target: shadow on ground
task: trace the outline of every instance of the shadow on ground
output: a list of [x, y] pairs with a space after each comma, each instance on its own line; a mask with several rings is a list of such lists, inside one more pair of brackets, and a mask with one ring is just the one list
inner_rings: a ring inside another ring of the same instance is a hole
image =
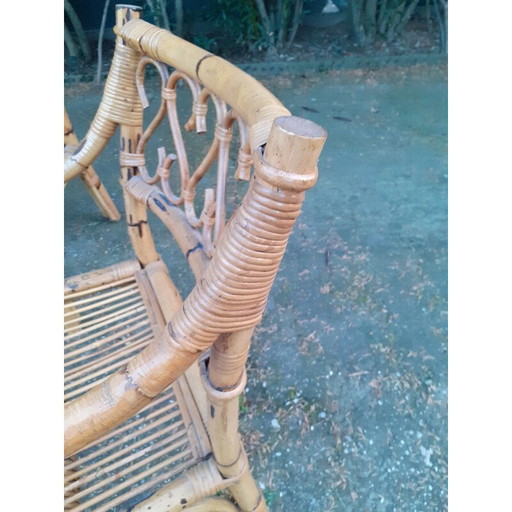
[[[367, 71], [359, 70], [261, 79], [291, 111], [325, 126], [329, 135], [319, 166], [320, 180], [309, 193], [269, 300], [267, 311], [257, 333], [249, 360], [247, 393], [241, 406], [241, 426], [256, 476], [273, 511], [439, 511], [447, 509], [447, 88], [445, 67], [418, 66]], [[65, 193], [65, 272], [67, 276], [133, 257], [123, 224], [104, 221], [78, 179], [69, 184]], [[99, 100], [100, 88], [82, 85], [69, 90], [65, 102], [79, 136], [83, 136]], [[183, 258], [172, 248], [170, 236], [152, 222], [162, 253], [185, 296], [194, 283]], [[116, 141], [109, 146], [95, 167], [122, 211], [122, 195], [117, 184]], [[241, 200], [244, 191], [230, 177], [231, 209]], [[157, 81], [148, 85], [150, 100], [156, 93]], [[156, 136], [164, 142], [164, 131]]]

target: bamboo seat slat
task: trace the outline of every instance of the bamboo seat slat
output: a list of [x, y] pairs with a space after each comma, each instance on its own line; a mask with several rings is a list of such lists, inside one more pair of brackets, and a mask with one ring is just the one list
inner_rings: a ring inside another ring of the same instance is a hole
[[170, 481], [174, 475], [178, 475], [182, 473], [191, 466], [191, 462], [188, 459], [183, 462], [173, 467], [171, 471], [163, 473], [158, 476], [154, 476], [148, 481], [126, 492], [121, 496], [113, 499], [103, 506], [95, 509], [95, 512], [104, 512], [112, 510], [112, 507], [115, 507], [124, 502], [134, 499], [137, 495], [145, 492], [153, 488], [157, 487]]
[[[112, 488], [102, 492], [91, 499], [72, 509], [74, 512], [80, 512], [116, 494], [121, 492], [126, 489], [131, 489], [138, 490], [135, 486], [136, 483], [163, 469], [167, 469], [164, 479], [167, 479], [186, 467], [188, 467], [193, 460], [185, 460], [181, 466], [177, 468], [167, 468], [175, 462], [190, 457], [192, 451], [188, 448], [175, 455], [167, 458], [163, 461], [150, 467], [150, 470], [146, 471], [142, 476], [136, 475], [123, 482], [124, 485]], [[150, 464], [154, 460], [173, 452], [176, 448], [172, 445], [169, 449], [157, 453], [153, 456], [141, 462], [138, 466], [139, 467], [144, 463]], [[72, 498], [68, 498], [66, 504], [74, 502], [77, 498], [75, 494]], [[108, 483], [114, 482], [118, 477], [116, 475], [108, 479]], [[97, 488], [101, 488], [107, 484], [106, 482], [97, 483]], [[87, 494], [88, 489], [78, 496], [82, 497]], [[155, 481], [149, 481], [150, 487], [155, 485]], [[125, 501], [126, 497], [120, 497]], [[184, 442], [177, 447], [183, 446]], [[110, 508], [113, 503], [109, 503]], [[123, 475], [118, 478], [122, 478]]]
[[[116, 330], [114, 330], [110, 327], [106, 328], [101, 331], [68, 343], [65, 349], [65, 354], [69, 354], [71, 352], [78, 354], [91, 349], [95, 349], [100, 346], [104, 345], [113, 339], [121, 337], [123, 333], [127, 334], [143, 327], [149, 326], [149, 321], [144, 312], [121, 323], [119, 323], [114, 326]], [[97, 340], [79, 349], [75, 348], [93, 340]]]
[[[123, 445], [125, 442], [124, 438], [120, 436], [131, 429], [141, 429], [141, 426], [144, 422], [146, 430], [151, 430], [153, 424], [159, 421], [162, 415], [166, 414], [171, 419], [180, 414], [176, 400], [170, 387], [170, 394], [165, 393], [151, 404], [151, 412], [147, 414], [145, 409], [135, 418], [125, 425], [106, 435], [94, 443], [85, 447], [81, 453], [90, 452], [79, 459], [66, 461], [65, 466], [65, 470], [69, 471], [93, 459], [98, 457], [106, 452]], [[118, 437], [117, 441], [113, 438]], [[170, 402], [165, 404], [162, 402]], [[93, 446], [96, 449], [92, 450]], [[175, 410], [170, 412], [173, 408]]]
[[[182, 425], [184, 424], [180, 422], [181, 423], [174, 423], [167, 427], [160, 429], [151, 435], [121, 449], [104, 458], [100, 461], [75, 472], [74, 475], [74, 479], [83, 475], [90, 474], [102, 466], [104, 469], [106, 464], [121, 458], [121, 462], [125, 464], [130, 461], [122, 457], [129, 452], [161, 437], [168, 434]], [[167, 415], [159, 421], [153, 423], [151, 430], [153, 430], [179, 414], [179, 411], [175, 411], [174, 415]], [[103, 470], [106, 473], [110, 472], [114, 468], [113, 463]], [[172, 435], [184, 435], [181, 432]], [[138, 455], [138, 451], [133, 453], [134, 455]], [[109, 451], [112, 451], [112, 447], [109, 447]], [[172, 440], [170, 436], [168, 440]], [[69, 488], [66, 486], [65, 490]]]
[[[75, 316], [72, 318], [64, 321], [64, 328], [73, 323], [76, 327], [80, 326], [81, 328], [93, 325], [97, 322], [96, 318], [105, 318], [107, 312], [110, 312], [110, 318], [114, 317], [121, 312], [130, 310], [132, 308], [136, 305], [141, 306], [143, 303], [140, 298], [137, 296], [129, 300], [119, 303], [112, 304], [110, 303], [100, 310], [99, 308], [79, 316]], [[77, 310], [74, 315], [78, 315], [80, 314]]]
[[[88, 290], [84, 290], [83, 292], [77, 292], [77, 294], [80, 293], [80, 295], [70, 295], [64, 297], [65, 303], [64, 307], [67, 308], [67, 307], [80, 306], [83, 304], [88, 304], [97, 300], [98, 300], [98, 296], [93, 294]], [[130, 283], [123, 286], [121, 284], [116, 288], [109, 292], [105, 292], [101, 294], [101, 298], [111, 297], [129, 290], [137, 290], [137, 285], [134, 279], [128, 279], [123, 283]], [[102, 288], [112, 288], [112, 285]], [[102, 290], [98, 290], [100, 293]], [[88, 295], [93, 295], [89, 297]], [[84, 297], [86, 298], [79, 298]]]
[[[77, 487], [84, 487], [84, 490], [74, 496], [74, 499], [78, 499], [106, 486], [116, 480], [135, 472], [146, 464], [158, 459], [183, 447], [187, 442], [186, 432], [181, 431], [179, 436], [172, 436], [159, 442], [153, 443], [148, 451], [152, 454], [148, 458], [144, 458], [145, 452], [136, 453], [134, 459], [142, 458], [143, 459], [133, 464], [129, 464], [133, 459], [122, 459], [116, 463], [101, 469], [105, 471], [96, 471], [96, 478], [90, 478], [86, 477], [82, 478], [65, 488], [65, 490], [71, 490]], [[103, 479], [98, 477], [99, 474], [109, 475], [116, 469], [125, 464], [126, 468], [113, 475], [108, 476]], [[88, 488], [87, 484], [92, 481], [96, 482]], [[164, 465], [170, 464], [168, 460], [164, 460]], [[173, 443], [177, 437], [177, 442]]]
[[[113, 351], [107, 351], [109, 352], [100, 358], [84, 364], [77, 368], [75, 372], [71, 372], [65, 375], [65, 385], [70, 384], [75, 382], [76, 376], [78, 372], [87, 370], [88, 376], [92, 377], [95, 372], [101, 369], [101, 371], [109, 371], [104, 369], [106, 365], [113, 361], [121, 359], [124, 361], [127, 354], [146, 345], [152, 339], [152, 335], [143, 337], [137, 341], [134, 341], [135, 337], [133, 337], [123, 349], [117, 350], [113, 347]], [[82, 377], [83, 380], [86, 377]]]
[[[85, 322], [80, 332], [90, 333], [102, 327], [113, 324], [120, 318], [125, 318], [129, 317], [134, 314], [142, 312], [146, 309], [141, 301], [135, 304], [123, 309], [122, 313], [117, 312], [108, 314], [100, 318], [103, 318], [103, 320], [99, 322], [95, 321]], [[71, 334], [67, 336], [66, 335], [65, 340], [70, 339], [77, 336]]]
[[85, 287], [85, 289], [77, 288], [67, 288], [65, 283], [65, 300], [69, 300], [78, 297], [82, 297], [86, 295], [90, 295], [97, 292], [101, 292], [106, 289], [111, 288], [114, 286], [121, 287], [127, 283], [132, 283], [135, 281], [133, 276], [125, 277], [114, 282], [110, 283], [96, 285], [89, 287]]
[[[133, 286], [130, 290], [112, 297], [99, 301], [91, 303], [83, 307], [77, 307], [77, 303], [69, 304], [73, 308], [69, 311], [64, 313], [64, 317], [73, 315], [74, 314], [80, 314], [82, 319], [86, 317], [85, 313], [91, 310], [95, 310], [96, 308], [103, 307], [107, 304], [111, 303], [120, 304], [127, 302], [117, 302], [121, 299], [125, 299], [137, 295], [138, 291], [136, 286]], [[103, 297], [106, 295], [104, 293]]]
[[[65, 376], [70, 377], [81, 371], [87, 370], [90, 366], [95, 365], [96, 357], [101, 358], [108, 357], [109, 354], [114, 351], [121, 350], [128, 345], [132, 343], [136, 343], [140, 342], [140, 339], [152, 332], [151, 330], [146, 328], [137, 332], [135, 329], [132, 331], [124, 330], [125, 334], [128, 332], [136, 332], [131, 336], [121, 338], [119, 342], [115, 342], [121, 335], [121, 333], [118, 337], [112, 336], [104, 343], [96, 345], [98, 349], [96, 353], [91, 353], [90, 351], [84, 354], [82, 349], [77, 349], [78, 354], [71, 352], [68, 357], [65, 358], [65, 362], [69, 361], [65, 367]], [[115, 341], [112, 344], [105, 346], [108, 341]], [[148, 325], [146, 323], [139, 324], [142, 326]]]

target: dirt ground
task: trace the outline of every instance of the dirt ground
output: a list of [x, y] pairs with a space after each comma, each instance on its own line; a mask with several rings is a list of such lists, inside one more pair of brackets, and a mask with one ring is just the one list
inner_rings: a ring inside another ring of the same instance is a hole
[[[295, 113], [319, 123], [330, 133], [319, 164], [319, 182], [308, 194], [269, 299], [267, 311], [255, 337], [248, 366], [248, 384], [241, 408], [241, 427], [254, 472], [272, 511], [437, 512], [447, 509], [447, 71], [445, 67], [419, 67], [329, 72], [315, 75], [262, 77], [262, 81]], [[103, 219], [77, 179], [65, 191], [65, 275], [71, 275], [132, 257], [124, 226]], [[67, 90], [66, 105], [79, 136], [84, 135], [100, 96], [99, 87], [80, 85]], [[185, 296], [194, 282], [165, 231], [153, 222], [160, 248]], [[123, 208], [113, 141], [95, 166], [119, 208]], [[242, 197], [244, 189], [228, 179], [232, 209]], [[156, 94], [156, 83], [148, 85], [150, 101]]]

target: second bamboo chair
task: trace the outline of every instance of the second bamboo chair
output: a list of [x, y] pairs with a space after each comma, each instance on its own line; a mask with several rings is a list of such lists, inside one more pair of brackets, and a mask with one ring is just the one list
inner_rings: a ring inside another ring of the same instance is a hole
[[[318, 158], [327, 134], [313, 122], [291, 116], [287, 109], [258, 82], [224, 60], [140, 19], [140, 9], [122, 4], [116, 8], [116, 48], [102, 101], [85, 139], [65, 163], [65, 175], [71, 178], [90, 166], [119, 126], [121, 181], [124, 191], [127, 226], [135, 259], [65, 280], [65, 509], [77, 511], [106, 510], [225, 512], [267, 510], [264, 498], [249, 469], [249, 464], [238, 430], [239, 397], [246, 385], [245, 365], [254, 328], [261, 319], [269, 293], [307, 189], [316, 183]], [[176, 239], [196, 278], [196, 286], [183, 301], [158, 253], [147, 222], [148, 209], [160, 219]], [[216, 121], [213, 139], [200, 165], [190, 173], [176, 106], [179, 81], [189, 87], [193, 98], [192, 115], [184, 127], [202, 133], [206, 131], [206, 110], [210, 98], [214, 104]], [[240, 138], [236, 178], [251, 181], [244, 199], [226, 224], [225, 191], [233, 124], [238, 123]], [[152, 175], [146, 163], [146, 144], [163, 118], [168, 117], [176, 156], [160, 149], [157, 170]], [[142, 112], [147, 103], [144, 87], [144, 70], [149, 64], [157, 69], [162, 82], [160, 108], [147, 129], [143, 129]], [[215, 161], [217, 165], [216, 188], [206, 190], [201, 215], [195, 215], [196, 187]], [[179, 169], [180, 193], [173, 192], [168, 179], [175, 159]]]
[[[90, 195], [98, 207], [101, 213], [110, 220], [116, 221], [120, 220], [121, 216], [118, 210], [104, 185], [91, 164], [89, 166], [83, 169], [79, 176], [84, 184]], [[79, 141], [73, 129], [73, 127], [66, 110], [64, 112], [64, 153], [65, 159], [74, 153], [79, 146]], [[65, 187], [71, 177], [65, 176]]]

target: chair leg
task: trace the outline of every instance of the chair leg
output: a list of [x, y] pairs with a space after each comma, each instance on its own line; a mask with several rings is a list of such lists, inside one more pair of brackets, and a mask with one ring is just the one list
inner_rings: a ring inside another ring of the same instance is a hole
[[88, 191], [103, 215], [111, 220], [116, 221], [120, 220], [121, 216], [118, 210], [113, 202], [111, 197], [92, 166], [91, 166], [80, 176]]
[[246, 375], [244, 367], [242, 378], [237, 386], [229, 391], [219, 391], [214, 388], [208, 378], [207, 371], [201, 372], [210, 407], [210, 414], [208, 418], [208, 429], [215, 459], [218, 469], [224, 478], [236, 480], [228, 487], [229, 491], [243, 512], [269, 512], [260, 489], [252, 475], [249, 468], [248, 458], [240, 438], [238, 430], [239, 397], [245, 388], [246, 382]]

